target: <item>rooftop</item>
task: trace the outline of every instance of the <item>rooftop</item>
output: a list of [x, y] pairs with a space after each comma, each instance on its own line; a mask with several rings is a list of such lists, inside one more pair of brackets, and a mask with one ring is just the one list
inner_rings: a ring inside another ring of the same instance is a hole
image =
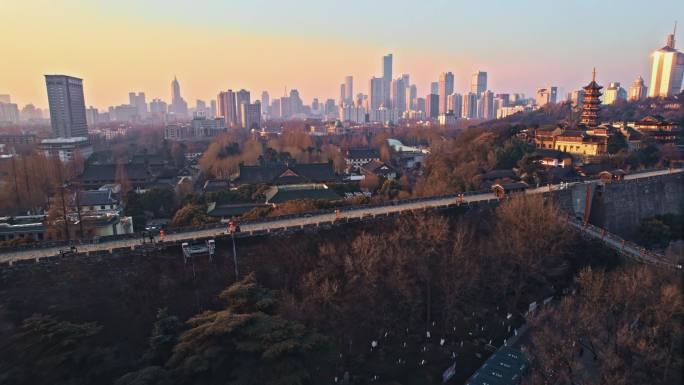
[[372, 148], [351, 148], [347, 150], [346, 158], [351, 159], [367, 159], [380, 158], [379, 150]]

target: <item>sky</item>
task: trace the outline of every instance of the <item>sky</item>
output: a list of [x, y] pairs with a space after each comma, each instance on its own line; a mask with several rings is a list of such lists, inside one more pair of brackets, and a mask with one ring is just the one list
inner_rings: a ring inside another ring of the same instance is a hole
[[[684, 25], [684, 0], [574, 0], [570, 1], [508, 0], [467, 1], [457, 0], [314, 0], [2, 0], [0, 11], [0, 94], [9, 94], [20, 107], [30, 102], [42, 108], [48, 105], [43, 74], [66, 74], [83, 78], [86, 103], [100, 108], [127, 103], [129, 91], [145, 91], [148, 101], [156, 97], [169, 101], [173, 76], [178, 76], [183, 96], [192, 107], [197, 99], [212, 100], [220, 90], [247, 88], [255, 100], [266, 89], [272, 98], [282, 96], [286, 89], [298, 88], [305, 103], [337, 96], [345, 75], [354, 76], [354, 93], [367, 92], [370, 76], [381, 76], [381, 56], [390, 52], [394, 57], [394, 78], [408, 72], [421, 97], [429, 92], [429, 82], [437, 80], [440, 72], [451, 71], [455, 74], [455, 92], [468, 91], [472, 71], [487, 71], [492, 92], [521, 92], [531, 95], [537, 87], [557, 85], [564, 93], [588, 83], [594, 65], [600, 85], [619, 80], [626, 88], [639, 74], [648, 82], [650, 52], [664, 45], [677, 17]], [[684, 32], [677, 33], [680, 48], [684, 43]]]

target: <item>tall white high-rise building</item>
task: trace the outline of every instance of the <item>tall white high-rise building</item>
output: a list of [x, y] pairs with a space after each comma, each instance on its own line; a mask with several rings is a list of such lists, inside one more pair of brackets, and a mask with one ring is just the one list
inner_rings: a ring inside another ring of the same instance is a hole
[[353, 77], [351, 76], [347, 76], [345, 77], [344, 90], [344, 102], [348, 104], [353, 104], [354, 95], [353, 90]]
[[621, 86], [620, 82], [611, 82], [608, 87], [605, 88], [603, 102], [605, 104], [612, 104], [619, 100], [627, 100], [627, 93], [625, 89]]
[[452, 72], [444, 72], [440, 74], [439, 81], [439, 87], [438, 91], [439, 99], [439, 114], [446, 114], [449, 110], [447, 102], [447, 97], [453, 93], [454, 87], [454, 76]]
[[551, 87], [546, 87], [537, 89], [535, 101], [538, 106], [543, 106], [550, 103], [554, 105], [557, 101], [557, 87], [553, 86], [549, 86]]
[[682, 88], [682, 81], [684, 74], [684, 54], [675, 49], [675, 43], [676, 23], [674, 33], [669, 35], [665, 46], [655, 51], [652, 56], [652, 63], [651, 80], [649, 85], [648, 94], [649, 97], [669, 97], [678, 94]]
[[487, 90], [487, 72], [482, 71], [478, 71], [473, 73], [471, 79], [471, 93], [477, 94], [478, 98], [481, 94]]
[[641, 76], [638, 76], [629, 88], [628, 95], [628, 100], [632, 101], [636, 101], [641, 100], [645, 98], [647, 94], [647, 89]]
[[584, 98], [584, 92], [583, 88], [578, 90], [572, 91], [570, 94], [570, 100], [572, 104], [573, 107], [579, 107], [583, 104]]
[[81, 137], [88, 137], [88, 130], [85, 107], [82, 79], [64, 75], [45, 75], [49, 106], [51, 123], [54, 137], [64, 138]]

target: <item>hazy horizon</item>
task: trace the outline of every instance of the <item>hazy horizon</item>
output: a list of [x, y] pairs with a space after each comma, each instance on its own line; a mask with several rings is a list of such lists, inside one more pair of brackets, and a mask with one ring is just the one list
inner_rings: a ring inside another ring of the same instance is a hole
[[684, 14], [684, 2], [605, 1], [599, 4], [586, 0], [563, 4], [537, 1], [493, 2], [483, 6], [474, 2], [433, 1], [418, 5], [404, 1], [380, 1], [369, 3], [353, 0], [341, 4], [301, 1], [287, 3], [263, 0], [231, 4], [213, 0], [186, 2], [153, 0], [144, 2], [125, 0], [112, 3], [65, 0], [58, 5], [46, 0], [31, 0], [6, 4], [0, 17], [6, 33], [0, 34], [5, 59], [0, 64], [0, 94], [11, 94], [13, 104], [48, 106], [43, 75], [58, 73], [84, 78], [86, 104], [100, 108], [128, 103], [128, 91], [145, 91], [148, 101], [157, 97], [170, 101], [170, 81], [177, 75], [184, 99], [193, 107], [196, 99], [212, 100], [220, 90], [246, 88], [258, 99], [264, 89], [274, 97], [282, 95], [285, 89], [297, 88], [307, 104], [314, 98], [336, 98], [345, 75], [354, 75], [354, 93], [367, 92], [369, 77], [381, 75], [381, 55], [394, 54], [394, 77], [407, 72], [418, 87], [419, 96], [424, 96], [442, 71], [454, 72], [456, 93], [468, 90], [472, 71], [481, 70], [489, 72], [489, 88], [495, 92], [520, 92], [530, 95], [538, 86], [557, 85], [564, 93], [587, 83], [594, 65], [601, 85], [616, 80], [627, 86], [639, 75], [648, 83], [649, 54], [663, 45], [676, 17]]

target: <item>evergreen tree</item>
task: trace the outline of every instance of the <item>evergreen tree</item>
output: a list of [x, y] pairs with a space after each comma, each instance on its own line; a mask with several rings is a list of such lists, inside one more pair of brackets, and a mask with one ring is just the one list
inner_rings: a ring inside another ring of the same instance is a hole
[[0, 384], [82, 384], [97, 383], [103, 372], [107, 369], [105, 352], [92, 344], [94, 336], [103, 328], [95, 323], [74, 324], [66, 321], [60, 321], [51, 315], [34, 315], [24, 320], [19, 331], [4, 346], [0, 346]]
[[187, 323], [191, 328], [182, 334], [168, 365], [175, 373], [182, 383], [204, 384], [267, 385], [294, 385], [311, 383], [310, 364], [324, 346], [323, 335], [308, 330], [302, 324], [285, 319], [276, 313], [278, 306], [275, 292], [258, 285], [254, 276], [250, 274], [241, 281], [234, 284], [222, 292], [220, 297], [228, 305], [222, 310], [204, 312], [190, 319]]

